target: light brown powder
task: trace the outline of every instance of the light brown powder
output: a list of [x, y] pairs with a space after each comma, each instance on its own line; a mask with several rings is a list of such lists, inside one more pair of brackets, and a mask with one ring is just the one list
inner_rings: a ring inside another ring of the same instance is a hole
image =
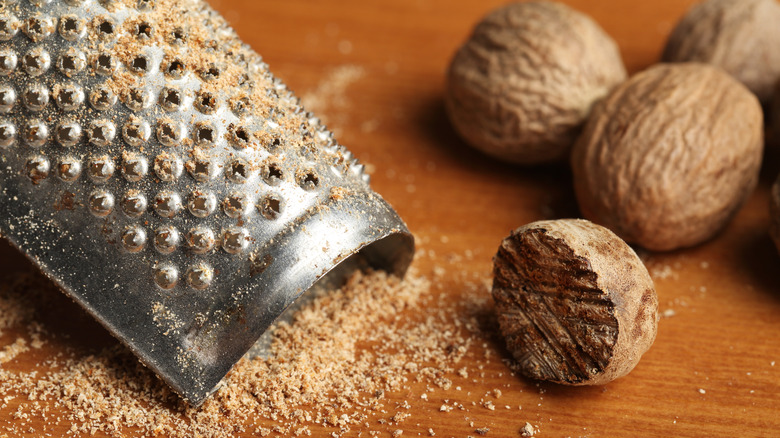
[[[200, 408], [194, 409], [185, 404], [148, 370], [123, 346], [115, 345], [93, 354], [73, 350], [55, 357], [46, 357], [30, 369], [0, 368], [0, 393], [14, 398], [7, 402], [8, 407], [15, 406], [15, 425], [6, 427], [7, 432], [28, 426], [32, 419], [44, 419], [49, 427], [69, 425], [73, 434], [88, 434], [99, 431], [118, 436], [139, 428], [142, 433], [172, 436], [228, 436], [242, 432], [270, 435], [306, 436], [313, 425], [324, 425], [334, 430], [335, 435], [382, 422], [401, 423], [409, 417], [409, 405], [400, 405], [385, 418], [385, 393], [404, 390], [411, 382], [420, 381], [442, 388], [449, 388], [458, 364], [474, 340], [474, 334], [456, 326], [473, 324], [467, 321], [454, 322], [458, 317], [455, 306], [446, 307], [431, 294], [429, 281], [413, 273], [403, 281], [382, 272], [355, 274], [341, 289], [321, 294], [299, 310], [291, 323], [280, 323], [274, 329], [270, 358], [246, 358], [240, 361], [226, 379], [223, 386]], [[0, 308], [5, 309], [0, 325], [19, 328], [41, 326], [35, 311], [46, 298], [58, 293], [41, 275], [17, 275], [0, 282]], [[52, 400], [66, 415], [52, 416], [40, 403]], [[277, 426], [268, 428], [269, 421]]]

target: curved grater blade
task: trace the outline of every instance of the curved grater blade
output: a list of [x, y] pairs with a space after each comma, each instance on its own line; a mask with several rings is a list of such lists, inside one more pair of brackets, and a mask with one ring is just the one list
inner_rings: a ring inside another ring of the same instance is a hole
[[242, 43], [221, 17], [200, 0], [0, 0], [0, 232], [122, 341], [190, 403], [197, 406], [286, 307], [341, 262], [359, 251], [370, 264], [402, 274], [412, 259], [413, 239], [393, 209], [370, 189], [362, 167], [269, 71], [258, 55]]

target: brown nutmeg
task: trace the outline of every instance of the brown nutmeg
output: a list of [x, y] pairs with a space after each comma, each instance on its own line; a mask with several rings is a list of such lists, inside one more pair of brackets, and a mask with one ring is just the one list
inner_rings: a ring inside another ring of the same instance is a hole
[[775, 0], [707, 0], [693, 7], [676, 26], [667, 43], [662, 57], [665, 62], [700, 62], [712, 64], [720, 67], [743, 83], [765, 103], [770, 101], [775, 82], [780, 76], [780, 4]]
[[584, 216], [611, 229], [624, 239], [652, 250], [669, 250], [696, 245], [710, 238], [725, 226], [756, 186], [763, 153], [763, 116], [759, 101], [744, 86], [718, 68], [703, 64], [686, 63], [682, 64], [660, 64], [636, 75], [618, 87], [595, 108], [583, 133], [573, 149], [571, 159], [577, 200]]
[[768, 123], [769, 128], [768, 133], [769, 137], [767, 141], [767, 146], [780, 147], [780, 80], [778, 80], [775, 89], [772, 106], [769, 111], [769, 116], [770, 120]]
[[779, 252], [780, 250], [780, 177], [779, 175], [772, 187], [770, 195], [770, 235]]
[[511, 4], [489, 13], [475, 28], [470, 38], [457, 52], [449, 68], [447, 78], [446, 109], [456, 130], [470, 145], [502, 160], [524, 164], [534, 164], [565, 159], [593, 103], [626, 78], [626, 73], [616, 44], [592, 19], [562, 4], [541, 1]]
[[656, 336], [658, 302], [653, 283], [645, 267], [634, 251], [610, 230], [585, 220], [571, 219], [535, 222], [519, 228], [503, 241], [494, 260], [494, 281], [492, 290], [501, 331], [523, 374], [531, 378], [571, 385], [587, 385], [604, 384], [629, 373], [652, 344]]

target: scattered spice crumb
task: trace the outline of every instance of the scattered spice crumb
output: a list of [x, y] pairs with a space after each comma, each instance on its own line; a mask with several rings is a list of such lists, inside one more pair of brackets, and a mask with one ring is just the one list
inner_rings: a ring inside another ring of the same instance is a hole
[[534, 427], [533, 425], [527, 422], [524, 426], [520, 431], [521, 432], [521, 436], [526, 437], [532, 437], [536, 434], [539, 433], [539, 429]]

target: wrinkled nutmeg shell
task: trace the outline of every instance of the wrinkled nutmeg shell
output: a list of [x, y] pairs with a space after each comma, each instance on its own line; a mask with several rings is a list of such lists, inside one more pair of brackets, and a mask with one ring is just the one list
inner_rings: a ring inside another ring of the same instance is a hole
[[490, 13], [476, 26], [471, 37], [457, 52], [449, 68], [447, 80], [446, 107], [454, 128], [472, 146], [502, 160], [524, 164], [533, 164], [561, 160], [566, 158], [594, 102], [627, 77], [616, 43], [590, 18], [566, 6], [552, 2], [536, 1], [511, 4]]
[[494, 280], [492, 292], [495, 301], [501, 331], [523, 374], [531, 378], [571, 385], [591, 385], [604, 384], [629, 373], [653, 343], [657, 329], [657, 297], [652, 280], [640, 259], [628, 245], [608, 229], [584, 220], [573, 219], [535, 222], [515, 230], [502, 243], [494, 260]]
[[628, 242], [636, 243], [650, 250], [669, 250], [696, 245], [709, 239], [727, 224], [756, 186], [763, 153], [763, 115], [758, 99], [741, 84], [717, 68], [704, 64], [659, 64], [636, 75], [618, 87], [596, 107], [582, 135], [573, 149], [571, 160], [577, 199], [584, 217], [608, 227]]
[[779, 175], [772, 187], [770, 197], [770, 235], [779, 252], [780, 250], [780, 177]]
[[720, 67], [744, 84], [764, 102], [770, 102], [775, 82], [780, 76], [780, 4], [775, 0], [709, 0], [694, 6], [679, 22], [668, 40], [662, 58], [665, 62], [699, 62], [712, 64]]

